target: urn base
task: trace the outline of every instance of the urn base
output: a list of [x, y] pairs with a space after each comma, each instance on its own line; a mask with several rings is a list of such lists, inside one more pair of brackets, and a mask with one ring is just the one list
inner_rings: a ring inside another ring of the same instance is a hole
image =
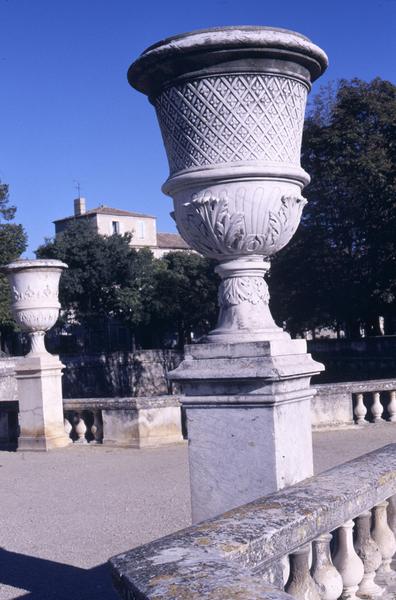
[[220, 276], [222, 281], [219, 287], [218, 302], [220, 309], [217, 327], [200, 341], [204, 343], [231, 343], [279, 340], [290, 340], [290, 335], [275, 324], [269, 309], [269, 293], [267, 284], [264, 278], [265, 273], [269, 270], [270, 263], [257, 256], [246, 258], [241, 258], [221, 263], [216, 267], [216, 271]]

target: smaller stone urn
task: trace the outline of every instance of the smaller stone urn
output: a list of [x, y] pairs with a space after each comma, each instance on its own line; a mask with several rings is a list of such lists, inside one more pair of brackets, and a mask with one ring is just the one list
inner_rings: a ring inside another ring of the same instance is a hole
[[66, 264], [60, 261], [43, 259], [45, 260], [17, 260], [7, 265], [4, 270], [10, 283], [12, 298], [12, 310], [14, 318], [22, 330], [28, 333], [31, 343], [31, 347], [28, 356], [34, 356], [48, 354], [44, 342], [45, 332], [52, 328], [56, 322], [59, 314], [60, 304], [58, 299], [59, 281], [63, 270], [67, 268]]
[[59, 281], [63, 270], [68, 266], [59, 260], [17, 260], [7, 265], [3, 269], [9, 280], [12, 298], [12, 311], [15, 319], [22, 330], [28, 333], [31, 341], [30, 351], [18, 364], [15, 370], [18, 394], [20, 434], [18, 440], [18, 451], [45, 451], [70, 445], [71, 441], [64, 428], [62, 389], [62, 370], [64, 366], [58, 357], [47, 352], [44, 342], [45, 333], [56, 323], [59, 314], [60, 304], [58, 298]]

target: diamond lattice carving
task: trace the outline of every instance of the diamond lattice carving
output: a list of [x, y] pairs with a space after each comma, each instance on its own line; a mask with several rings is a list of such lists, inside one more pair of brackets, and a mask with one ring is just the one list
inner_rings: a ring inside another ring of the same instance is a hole
[[298, 81], [285, 77], [266, 75], [245, 74], [239, 75], [217, 76], [196, 80], [165, 90], [156, 101], [156, 108], [169, 160], [171, 173], [191, 167], [239, 161], [261, 160], [299, 165], [302, 132], [307, 93], [306, 87]]

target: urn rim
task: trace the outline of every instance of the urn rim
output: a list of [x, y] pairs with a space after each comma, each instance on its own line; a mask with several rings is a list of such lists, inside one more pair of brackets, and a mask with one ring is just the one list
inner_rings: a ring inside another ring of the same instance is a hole
[[128, 80], [131, 86], [153, 99], [171, 82], [185, 76], [204, 76], [206, 72], [217, 68], [221, 72], [227, 72], [232, 64], [232, 69], [253, 69], [256, 63], [258, 72], [263, 70], [263, 63], [273, 65], [281, 72], [285, 69], [290, 70], [290, 65], [294, 64], [300, 76], [308, 85], [319, 77], [328, 67], [328, 58], [324, 51], [305, 36], [292, 30], [266, 26], [230, 26], [201, 29], [168, 37], [148, 47], [130, 67], [128, 71]]
[[60, 260], [50, 259], [17, 259], [8, 264], [3, 266], [1, 270], [6, 273], [29, 269], [67, 269], [68, 265]]

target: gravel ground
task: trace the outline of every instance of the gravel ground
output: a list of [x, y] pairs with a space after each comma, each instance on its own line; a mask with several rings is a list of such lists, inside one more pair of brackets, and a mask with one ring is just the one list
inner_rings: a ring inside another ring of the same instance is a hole
[[16, 453], [0, 452], [0, 501], [1, 511], [0, 600], [19, 598], [34, 600], [110, 600], [118, 598], [112, 588], [106, 561], [111, 556], [186, 526], [190, 523], [190, 511], [187, 456], [185, 445], [153, 450], [109, 449], [99, 446], [74, 446], [66, 450], [56, 450], [49, 453]]
[[[48, 453], [20, 453], [0, 452], [0, 504], [1, 508], [0, 589], [0, 600], [22, 599], [28, 600], [114, 600], [118, 598], [112, 588], [106, 561], [111, 556], [189, 525], [190, 517], [187, 452], [185, 444], [156, 450], [109, 449], [101, 446], [77, 446]], [[314, 434], [315, 471], [318, 472], [396, 440], [396, 424], [382, 424]]]

